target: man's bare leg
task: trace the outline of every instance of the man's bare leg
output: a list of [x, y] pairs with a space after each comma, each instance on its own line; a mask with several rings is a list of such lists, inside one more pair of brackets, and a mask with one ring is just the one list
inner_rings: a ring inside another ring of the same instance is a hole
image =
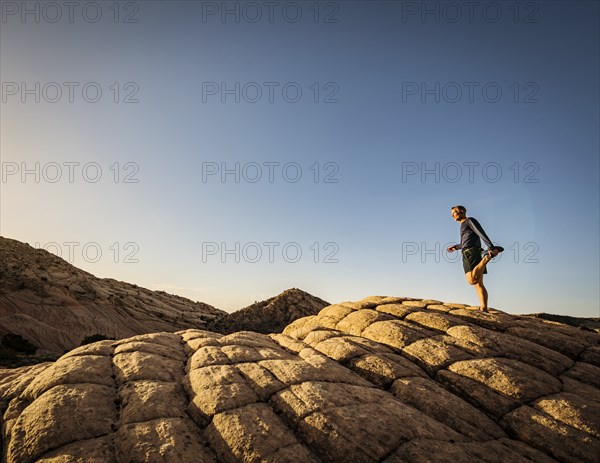
[[483, 284], [483, 278], [479, 283], [475, 284], [475, 288], [477, 292], [480, 302], [480, 310], [487, 312], [489, 312], [487, 302], [488, 304], [488, 294], [487, 290]]
[[494, 257], [498, 255], [498, 251], [494, 249], [493, 251], [487, 253], [483, 256], [481, 261], [471, 270], [470, 275], [472, 282], [467, 278], [470, 284], [475, 285], [483, 279], [484, 271], [488, 262]]
[[465, 276], [469, 284], [474, 285], [478, 295], [480, 302], [480, 310], [485, 311], [483, 312], [488, 312], [488, 308], [487, 304], [488, 300], [488, 294], [487, 290], [483, 284], [483, 274], [480, 280], [476, 282], [473, 279], [471, 273], [466, 273]]

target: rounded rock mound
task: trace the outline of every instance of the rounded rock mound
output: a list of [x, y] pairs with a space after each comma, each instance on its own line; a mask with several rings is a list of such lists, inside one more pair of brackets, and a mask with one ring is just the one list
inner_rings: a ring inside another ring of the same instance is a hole
[[75, 349], [54, 362], [13, 370], [0, 370], [3, 463], [132, 462], [353, 462], [597, 462], [600, 451], [600, 335], [566, 325], [494, 311], [482, 314], [464, 305], [410, 298], [374, 296], [358, 301], [328, 305], [317, 314], [294, 321], [282, 333], [269, 335], [246, 331], [225, 335], [199, 329], [141, 335], [116, 341], [106, 340]]

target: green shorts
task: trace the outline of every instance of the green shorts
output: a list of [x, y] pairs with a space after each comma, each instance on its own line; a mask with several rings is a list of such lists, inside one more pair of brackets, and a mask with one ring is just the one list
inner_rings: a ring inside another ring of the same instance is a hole
[[[469, 248], [462, 249], [462, 259], [464, 271], [466, 273], [470, 273], [479, 263], [482, 259], [482, 254], [483, 249], [480, 247], [473, 247]], [[483, 273], [486, 274], [487, 272], [487, 266]]]

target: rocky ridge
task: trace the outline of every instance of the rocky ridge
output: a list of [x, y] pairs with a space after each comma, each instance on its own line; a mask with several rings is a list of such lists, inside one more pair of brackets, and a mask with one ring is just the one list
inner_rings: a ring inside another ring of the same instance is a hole
[[53, 363], [0, 372], [3, 462], [238, 462], [484, 462], [597, 462], [600, 454], [600, 334], [540, 319], [510, 315], [497, 310], [483, 314], [464, 305], [412, 298], [372, 296], [357, 302], [344, 302], [325, 307], [317, 314], [294, 321], [280, 334], [241, 332], [225, 335], [199, 329], [141, 335], [117, 341], [102, 341], [75, 349]]
[[224, 334], [229, 334], [243, 330], [252, 331], [265, 334], [281, 332], [286, 326], [297, 319], [311, 315], [315, 315], [322, 309], [331, 304], [319, 298], [296, 288], [291, 288], [272, 298], [254, 304], [222, 317], [216, 318], [208, 322], [206, 329]]
[[131, 284], [107, 278], [99, 278], [72, 265], [63, 259], [43, 249], [37, 249], [16, 240], [0, 237], [0, 335], [11, 333], [17, 334], [35, 344], [41, 354], [61, 354], [78, 346], [86, 336], [97, 334], [116, 339], [124, 338], [143, 333], [162, 331], [174, 331], [190, 328], [205, 328], [208, 321], [224, 316], [225, 312], [209, 305], [159, 291], [154, 291]]
[[600, 317], [577, 317], [546, 313], [536, 313], [534, 314], [530, 314], [527, 316], [540, 318], [551, 321], [566, 324], [573, 326], [600, 333]]

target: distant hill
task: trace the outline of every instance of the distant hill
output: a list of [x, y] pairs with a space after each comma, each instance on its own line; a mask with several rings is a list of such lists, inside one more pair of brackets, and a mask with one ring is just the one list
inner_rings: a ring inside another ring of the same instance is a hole
[[226, 334], [246, 330], [265, 334], [281, 332], [286, 326], [295, 320], [303, 317], [316, 314], [322, 309], [331, 304], [297, 288], [291, 288], [274, 297], [256, 303], [223, 317], [214, 319], [208, 322], [208, 330]]
[[107, 278], [99, 278], [72, 265], [58, 256], [13, 239], [0, 237], [0, 337], [9, 334], [19, 335], [37, 347], [37, 354], [61, 354], [80, 345], [85, 336], [100, 335], [108, 338], [119, 339], [145, 333], [160, 331], [170, 332], [192, 328], [205, 328], [208, 321], [225, 316], [225, 312], [210, 305], [160, 291], [154, 291], [131, 284]]

